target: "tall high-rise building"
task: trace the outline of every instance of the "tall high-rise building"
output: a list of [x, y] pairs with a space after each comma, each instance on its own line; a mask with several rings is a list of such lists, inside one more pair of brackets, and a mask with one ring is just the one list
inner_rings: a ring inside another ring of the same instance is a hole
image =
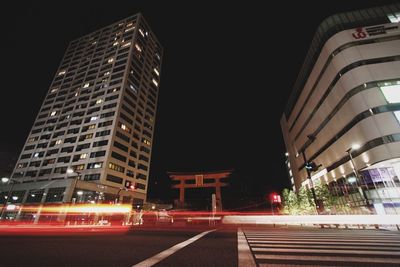
[[282, 117], [281, 126], [287, 150], [287, 164], [292, 185], [296, 191], [303, 187], [312, 188], [316, 185], [327, 184], [332, 194], [338, 197], [339, 205], [352, 207], [356, 210], [364, 211], [366, 206], [378, 213], [400, 213], [400, 34], [400, 4], [393, 4], [385, 6], [332, 15], [323, 21], [317, 30]]
[[[162, 47], [141, 14], [127, 18], [70, 42], [45, 98], [17, 162], [9, 184], [1, 187], [0, 201], [4, 204], [9, 196], [8, 203], [54, 203], [58, 202], [95, 203], [113, 202], [136, 203], [145, 202], [149, 175], [152, 146], [163, 51]], [[12, 185], [12, 193], [8, 192]]]

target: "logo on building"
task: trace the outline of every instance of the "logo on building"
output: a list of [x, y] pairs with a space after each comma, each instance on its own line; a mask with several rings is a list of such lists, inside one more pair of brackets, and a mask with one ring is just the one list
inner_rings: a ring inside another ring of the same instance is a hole
[[358, 39], [363, 39], [370, 36], [374, 36], [388, 33], [389, 31], [398, 29], [398, 26], [392, 26], [378, 25], [380, 26], [365, 27], [367, 28], [360, 27], [355, 29], [355, 32], [352, 33], [353, 38]]

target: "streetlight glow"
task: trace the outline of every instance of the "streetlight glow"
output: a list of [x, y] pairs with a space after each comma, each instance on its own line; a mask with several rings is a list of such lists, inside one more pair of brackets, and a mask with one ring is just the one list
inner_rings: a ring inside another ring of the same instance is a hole
[[354, 150], [358, 150], [361, 146], [359, 145], [361, 144], [356, 143], [352, 144], [351, 148]]
[[66, 172], [68, 173], [66, 174], [70, 174], [74, 173], [74, 170], [73, 169], [69, 167], [69, 169], [68, 167]]
[[77, 195], [81, 196], [82, 194], [83, 196], [83, 191], [77, 191]]
[[7, 183], [10, 179], [7, 177], [2, 177], [1, 180], [2, 183]]

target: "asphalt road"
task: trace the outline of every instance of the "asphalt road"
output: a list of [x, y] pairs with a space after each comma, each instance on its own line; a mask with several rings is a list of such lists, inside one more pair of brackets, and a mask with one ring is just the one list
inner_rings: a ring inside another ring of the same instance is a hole
[[[69, 234], [55, 235], [46, 234], [45, 236], [29, 235], [14, 235], [0, 236], [0, 266], [4, 267], [37, 266], [43, 267], [47, 266], [56, 267], [72, 266], [121, 267], [129, 267], [141, 262], [155, 255], [210, 229], [206, 228], [186, 229], [179, 229], [159, 228], [154, 230], [148, 229], [137, 229], [124, 233]], [[222, 230], [211, 232], [192, 243], [184, 247], [155, 266], [237, 266], [237, 242], [235, 230]]]
[[74, 266], [118, 267], [171, 266], [238, 266], [242, 267], [263, 266], [381, 266], [400, 266], [400, 232], [373, 230], [365, 230], [286, 228], [257, 227], [229, 228], [169, 228], [159, 227], [155, 229], [136, 229], [126, 232], [67, 233], [63, 234], [18, 235], [10, 234], [0, 236], [0, 267], [25, 266], [55, 267]]

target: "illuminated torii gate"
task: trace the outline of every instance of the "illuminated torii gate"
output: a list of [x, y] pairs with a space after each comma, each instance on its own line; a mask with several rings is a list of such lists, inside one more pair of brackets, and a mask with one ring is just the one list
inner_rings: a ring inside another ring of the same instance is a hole
[[216, 196], [216, 210], [221, 212], [222, 208], [221, 191], [221, 187], [229, 185], [227, 183], [221, 182], [221, 179], [226, 178], [234, 171], [232, 170], [221, 170], [223, 171], [205, 172], [167, 172], [170, 177], [171, 181], [179, 181], [179, 184], [175, 184], [171, 187], [180, 189], [179, 196], [179, 201], [182, 206], [185, 202], [185, 189], [190, 188], [205, 188], [214, 187]]

